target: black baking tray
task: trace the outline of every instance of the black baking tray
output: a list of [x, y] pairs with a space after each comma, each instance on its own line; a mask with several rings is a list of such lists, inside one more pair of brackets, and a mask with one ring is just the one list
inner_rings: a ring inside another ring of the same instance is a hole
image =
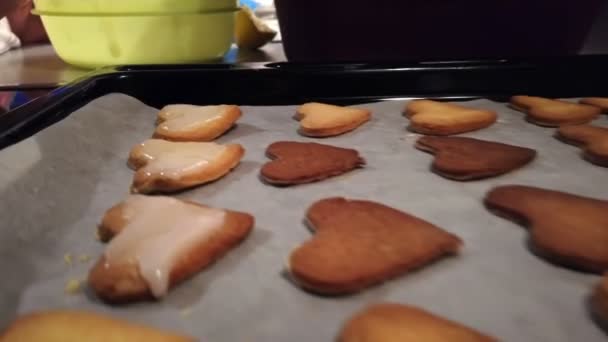
[[22, 140], [59, 121], [95, 98], [111, 93], [123, 93], [137, 98], [146, 104], [157, 107], [173, 103], [207, 104], [230, 103], [242, 105], [284, 105], [315, 101], [342, 104], [358, 103], [400, 98], [435, 98], [466, 99], [483, 97], [503, 101], [516, 94], [522, 94], [552, 97], [608, 96], [608, 55], [579, 56], [520, 59], [430, 61], [395, 63], [344, 63], [322, 64], [284, 63], [238, 65], [128, 66], [99, 70], [78, 81], [59, 88], [44, 96], [0, 116], [0, 149]]

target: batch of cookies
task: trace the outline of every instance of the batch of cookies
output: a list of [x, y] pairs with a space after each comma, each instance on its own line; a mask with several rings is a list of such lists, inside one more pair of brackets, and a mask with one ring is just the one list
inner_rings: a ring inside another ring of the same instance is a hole
[[[239, 163], [246, 150], [239, 144], [222, 145], [212, 141], [229, 131], [241, 116], [239, 107], [231, 105], [208, 106], [168, 105], [160, 111], [153, 137], [134, 147], [129, 154], [128, 165], [135, 171], [129, 198], [106, 211], [98, 228], [99, 239], [108, 244], [89, 274], [88, 285], [104, 302], [121, 304], [152, 299], [161, 300], [172, 288], [208, 267], [248, 237], [254, 226], [254, 217], [247, 213], [215, 208], [158, 194], [181, 191], [214, 181], [229, 174]], [[314, 203], [306, 210], [305, 218], [315, 236], [292, 251], [288, 258], [287, 269], [293, 283], [310, 292], [325, 295], [341, 295], [355, 293], [423, 267], [442, 257], [457, 254], [464, 244], [460, 238], [420, 218], [376, 202], [338, 198], [327, 198]], [[608, 202], [553, 190], [508, 184], [490, 190], [483, 201], [488, 209], [524, 224], [530, 229], [532, 241], [540, 256], [562, 266], [599, 274], [608, 270]], [[483, 129], [497, 122], [496, 112], [428, 100], [414, 100], [407, 104], [403, 114], [410, 119], [410, 130], [424, 135], [415, 144], [416, 148], [435, 154], [432, 170], [445, 178], [461, 181], [498, 176], [523, 167], [536, 157], [536, 151], [529, 148], [470, 138], [448, 136]], [[397, 335], [400, 341], [424, 341], [432, 337], [452, 341], [494, 341], [494, 337], [404, 303], [377, 303], [355, 314], [336, 332], [338, 342], [393, 341]], [[608, 98], [587, 98], [578, 103], [525, 96], [514, 96], [509, 106], [526, 113], [528, 121], [541, 126], [556, 127], [559, 139], [581, 146], [585, 159], [599, 166], [608, 166], [608, 129], [588, 124], [608, 109]], [[324, 180], [364, 166], [365, 162], [356, 150], [309, 142], [278, 141], [267, 147], [268, 162], [260, 170], [261, 180], [271, 186], [288, 186]], [[108, 332], [117, 331], [128, 341], [190, 341], [194, 339], [89, 313], [69, 311], [50, 311], [20, 318], [0, 337], [0, 341], [41, 341], [50, 327], [70, 324], [72, 320], [85, 320], [97, 326], [107, 341], [113, 341]], [[296, 117], [300, 122], [299, 134], [311, 137], [332, 137], [357, 129], [371, 119], [372, 113], [366, 109], [309, 103], [298, 108]], [[593, 295], [593, 311], [601, 319], [608, 321], [608, 275], [598, 285]], [[65, 328], [67, 342], [92, 333], [84, 328]], [[582, 221], [572, 216], [573, 212], [586, 219]]]

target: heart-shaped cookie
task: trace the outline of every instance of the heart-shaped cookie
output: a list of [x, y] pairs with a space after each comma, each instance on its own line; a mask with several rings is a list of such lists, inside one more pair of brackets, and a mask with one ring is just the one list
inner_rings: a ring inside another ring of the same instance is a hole
[[418, 133], [430, 135], [449, 135], [458, 134], [481, 129], [489, 126], [496, 122], [497, 118], [497, 114], [493, 111], [469, 108], [451, 103], [445, 103], [429, 100], [415, 100], [409, 102], [404, 111], [405, 115], [410, 119], [410, 130]]
[[317, 293], [334, 295], [352, 293], [401, 275], [425, 265], [446, 255], [457, 253], [463, 243], [458, 237], [414, 216], [375, 202], [360, 200], [349, 200], [342, 198], [329, 198], [314, 203], [307, 211], [306, 218], [315, 233], [314, 237], [294, 250], [289, 257], [288, 266], [294, 281], [304, 288]]
[[421, 138], [415, 143], [418, 149], [432, 153], [436, 156], [432, 166], [433, 171], [446, 178], [463, 181], [497, 176], [521, 167], [535, 159], [536, 151], [528, 148], [464, 137], [436, 137], [426, 136]]
[[85, 341], [92, 342], [116, 342], [135, 341], [158, 342], [193, 342], [198, 339], [182, 336], [175, 333], [161, 330], [157, 328], [115, 318], [102, 314], [85, 311], [65, 309], [57, 309], [59, 310], [40, 311], [21, 316], [8, 326], [5, 331], [0, 331], [0, 341], [5, 342], [81, 342]]
[[342, 329], [337, 340], [339, 342], [420, 342], [424, 341], [429, 342], [433, 341], [438, 342], [485, 342], [496, 341], [495, 339], [480, 333], [472, 329], [457, 323], [437, 316], [431, 313], [416, 307], [390, 303], [382, 303], [370, 306], [358, 313], [347, 322]]
[[134, 147], [130, 153], [128, 163], [129, 167], [136, 170], [131, 189], [135, 193], [173, 192], [204, 184], [219, 179], [228, 173], [238, 165], [244, 154], [244, 148], [238, 144], [221, 145], [213, 142], [174, 142], [157, 139], [149, 139]]
[[599, 284], [595, 288], [593, 293], [591, 297], [591, 308], [593, 317], [596, 319], [597, 323], [608, 332], [608, 274], [606, 274], [601, 280]]
[[213, 140], [229, 130], [242, 115], [239, 107], [234, 105], [197, 106], [193, 105], [177, 104], [165, 106], [158, 114], [157, 123], [158, 125], [155, 131], [154, 137], [166, 140], [175, 141], [196, 141], [207, 142]]
[[220, 258], [246, 238], [253, 228], [254, 218], [249, 214], [223, 209], [211, 208], [197, 203], [179, 200], [171, 197], [132, 195], [106, 212], [98, 229], [100, 238], [109, 242], [105, 251], [89, 274], [89, 284], [96, 294], [105, 301], [116, 303], [135, 301], [152, 297], [161, 298], [167, 294], [170, 289], [204, 269]]
[[371, 112], [365, 109], [348, 107], [343, 107], [319, 103], [306, 103], [298, 108], [295, 118], [300, 121], [300, 126], [299, 133], [306, 136], [315, 137], [326, 137], [339, 135], [353, 130], [370, 120], [371, 116]]
[[584, 98], [579, 101], [579, 103], [598, 107], [604, 112], [608, 112], [608, 98], [596, 97], [587, 97], [589, 98]]
[[556, 127], [563, 125], [580, 124], [586, 123], [595, 119], [601, 113], [601, 109], [598, 107], [582, 104], [573, 103], [564, 101], [531, 96], [518, 95], [514, 96], [510, 99], [510, 106], [515, 109], [527, 114], [526, 118], [528, 121], [541, 126]]
[[569, 125], [558, 128], [557, 137], [566, 142], [580, 146], [584, 149], [583, 156], [589, 161], [597, 165], [608, 167], [608, 128], [589, 125]]
[[261, 176], [267, 183], [275, 185], [286, 185], [299, 184], [317, 181], [330, 177], [339, 175], [364, 165], [365, 161], [361, 158], [356, 150], [336, 147], [322, 144], [312, 143], [291, 142], [285, 141], [271, 144], [266, 151], [267, 156], [273, 160], [262, 167], [261, 172]]
[[510, 185], [498, 187], [492, 190], [486, 195], [485, 202], [488, 208], [500, 214], [526, 225], [530, 231], [530, 238], [534, 252], [554, 263], [573, 268], [591, 272], [602, 273], [608, 270], [608, 201], [584, 197], [557, 191], [525, 186]]

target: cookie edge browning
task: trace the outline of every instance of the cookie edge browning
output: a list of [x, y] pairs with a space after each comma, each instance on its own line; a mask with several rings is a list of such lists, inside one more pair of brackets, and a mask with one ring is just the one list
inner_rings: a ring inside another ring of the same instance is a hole
[[[357, 150], [329, 145], [310, 142], [277, 141], [268, 146], [265, 153], [266, 157], [272, 160], [263, 165], [260, 171], [260, 175], [263, 181], [271, 185], [282, 186], [298, 185], [316, 182], [341, 175], [349, 172], [358, 168], [362, 168], [366, 165], [366, 161]], [[329, 147], [346, 151], [355, 152], [357, 159], [354, 164], [341, 170], [336, 170], [335, 172], [320, 174], [306, 178], [295, 180], [290, 180], [274, 178], [267, 175], [264, 171], [266, 167], [280, 158], [271, 152], [272, 148], [282, 143], [289, 143], [308, 144], [321, 145], [325, 147]]]
[[[79, 327], [78, 321], [87, 320], [86, 328], [90, 329], [93, 325], [97, 325], [100, 330], [104, 332], [111, 330], [112, 336], [116, 336], [116, 331], [121, 329], [124, 334], [120, 340], [126, 340], [125, 335], [139, 335], [137, 336], [130, 336], [129, 340], [142, 340], [160, 342], [194, 342], [195, 339], [153, 327], [124, 320], [114, 318], [110, 316], [87, 311], [81, 311], [65, 309], [53, 310], [35, 312], [21, 316], [8, 325], [4, 331], [0, 333], [0, 341], [7, 342], [17, 342], [34, 341], [32, 340], [21, 340], [26, 336], [30, 338], [39, 337], [47, 334], [39, 333], [30, 334], [29, 332], [22, 333], [22, 331], [31, 331], [37, 329], [46, 329], [50, 327], [57, 329], [58, 324], [64, 326], [66, 332], [73, 331], [74, 324]], [[84, 336], [78, 335], [65, 340], [70, 341], [82, 341]], [[113, 338], [109, 338], [108, 342], [117, 341]]]
[[[581, 125], [567, 125], [559, 127], [555, 135], [557, 139], [563, 142], [580, 148], [582, 151], [583, 158], [593, 164], [604, 167], [608, 167], [608, 156], [604, 156], [594, 153], [590, 146], [592, 144], [586, 139], [581, 139], [571, 136], [567, 131], [571, 129], [575, 129], [578, 127], [591, 127], [595, 128], [599, 127], [588, 124], [583, 124]], [[608, 133], [608, 127], [607, 130]]]
[[306, 128], [301, 123], [298, 132], [301, 135], [309, 137], [318, 138], [331, 137], [341, 135], [353, 131], [367, 122], [371, 120], [372, 114], [370, 110], [363, 108], [356, 108], [344, 107], [314, 102], [306, 103], [297, 108], [294, 118], [299, 121], [302, 121], [306, 115], [301, 112], [302, 107], [313, 104], [317, 105], [332, 106], [340, 109], [345, 108], [357, 110], [362, 113], [361, 117], [350, 124], [325, 128]]
[[429, 140], [429, 138], [456, 138], [454, 137], [445, 137], [423, 136], [417, 140], [414, 146], [419, 150], [432, 154], [434, 158], [431, 165], [431, 170], [435, 173], [445, 178], [458, 181], [470, 181], [496, 177], [512, 172], [525, 166], [533, 161], [538, 154], [536, 150], [530, 148], [514, 145], [506, 144], [498, 142], [465, 137], [460, 138], [479, 141], [485, 143], [492, 143], [521, 149], [523, 153], [527, 153], [527, 155], [524, 162], [515, 166], [499, 171], [499, 172], [491, 170], [484, 172], [471, 173], [470, 175], [465, 175], [461, 176], [449, 172], [451, 171], [441, 169], [437, 164], [438, 150], [430, 144], [428, 144], [423, 140]]
[[311, 231], [316, 235], [318, 222], [314, 218], [315, 214], [311, 214], [317, 207], [322, 205], [327, 202], [334, 201], [347, 202], [354, 201], [373, 204], [382, 206], [396, 212], [409, 218], [414, 218], [430, 225], [446, 236], [446, 240], [444, 244], [436, 248], [436, 252], [423, 262], [412, 265], [403, 266], [404, 270], [397, 267], [380, 279], [373, 278], [354, 281], [347, 284], [329, 284], [325, 282], [306, 279], [296, 272], [292, 261], [293, 254], [314, 238], [314, 235], [309, 239], [295, 247], [290, 253], [287, 262], [286, 267], [292, 281], [301, 288], [312, 293], [325, 296], [338, 296], [354, 294], [370, 287], [376, 286], [422, 268], [435, 262], [447, 256], [459, 254], [465, 242], [456, 235], [449, 232], [427, 221], [394, 208], [380, 203], [364, 200], [350, 200], [343, 197], [331, 197], [317, 201], [310, 206], [306, 213], [305, 222]]
[[162, 110], [159, 112], [154, 133], [152, 138], [178, 142], [210, 142], [222, 135], [231, 129], [242, 116], [242, 112], [239, 106], [233, 105], [224, 105], [225, 107], [221, 114], [222, 118], [218, 120], [214, 120], [212, 128], [206, 127], [187, 131], [162, 133], [159, 129], [160, 125], [169, 119], [161, 118]]
[[497, 216], [513, 222], [521, 226], [529, 231], [528, 239], [531, 252], [542, 259], [557, 266], [589, 273], [602, 274], [608, 267], [608, 263], [600, 263], [580, 257], [570, 256], [566, 256], [550, 247], [551, 246], [545, 246], [544, 241], [539, 241], [533, 230], [535, 222], [525, 215], [497, 202], [504, 202], [504, 200], [496, 199], [496, 197], [505, 196], [500, 193], [511, 190], [546, 192], [575, 197], [582, 199], [593, 200], [598, 200], [593, 198], [576, 195], [570, 193], [536, 187], [521, 185], [503, 185], [492, 188], [487, 192], [483, 202], [486, 208], [492, 213]]
[[136, 170], [133, 179], [131, 190], [132, 193], [146, 194], [161, 193], [171, 193], [199, 186], [222, 178], [239, 165], [245, 153], [245, 149], [239, 144], [228, 144], [222, 155], [212, 162], [201, 171], [189, 174], [178, 179], [174, 179], [167, 177], [159, 176], [148, 178], [142, 169], [146, 165], [146, 161], [141, 157], [137, 145], [130, 153], [128, 164], [131, 168]]
[[367, 306], [350, 317], [342, 326], [336, 339], [337, 342], [352, 342], [361, 341], [358, 336], [361, 336], [360, 332], [367, 330], [365, 326], [368, 326], [374, 322], [368, 322], [368, 318], [376, 317], [390, 311], [399, 314], [407, 312], [410, 317], [414, 315], [425, 321], [423, 324], [430, 323], [434, 325], [440, 326], [451, 329], [456, 329], [475, 338], [475, 341], [484, 342], [492, 342], [497, 340], [474, 329], [452, 320], [441, 317], [421, 308], [415, 306], [385, 302], [373, 304]]
[[[171, 271], [169, 285], [169, 290], [195, 275], [221, 258], [231, 250], [237, 246], [249, 236], [255, 224], [255, 220], [253, 216], [247, 213], [222, 209], [226, 212], [224, 226], [208, 240], [204, 241], [193, 250], [185, 251], [180, 258], [181, 261], [187, 260], [189, 262], [179, 262]], [[105, 268], [105, 259], [103, 254], [90, 271], [88, 279], [89, 285], [100, 298], [109, 303], [123, 303], [154, 298], [146, 282], [140, 275], [137, 264], [131, 263], [125, 263], [117, 265], [111, 271]], [[98, 228], [99, 236], [105, 238], [104, 241], [109, 241], [123, 229], [127, 222], [122, 218], [123, 202], [108, 210]], [[190, 201], [184, 202], [204, 208], [209, 207]]]

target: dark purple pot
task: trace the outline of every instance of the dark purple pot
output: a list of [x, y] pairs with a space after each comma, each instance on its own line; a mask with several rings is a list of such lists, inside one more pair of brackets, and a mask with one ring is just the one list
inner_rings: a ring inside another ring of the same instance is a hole
[[575, 54], [579, 51], [604, 0], [460, 0], [376, 0], [372, 1], [348, 0], [275, 0], [286, 54], [290, 61], [322, 62], [341, 61], [375, 61], [421, 59], [488, 58], [511, 56], [566, 55]]

